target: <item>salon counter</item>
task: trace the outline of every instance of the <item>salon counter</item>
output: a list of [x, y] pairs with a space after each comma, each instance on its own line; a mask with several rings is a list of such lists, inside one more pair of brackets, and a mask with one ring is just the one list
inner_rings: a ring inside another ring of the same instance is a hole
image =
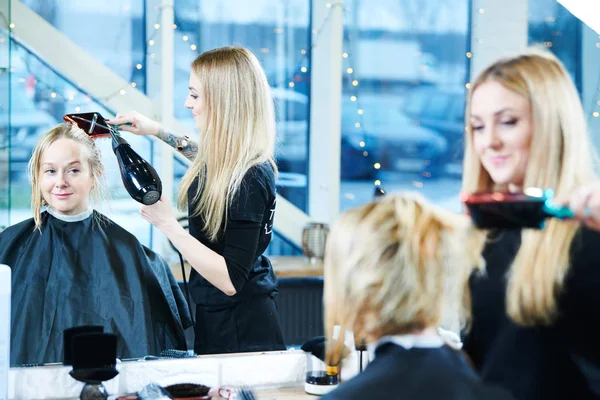
[[[323, 263], [319, 261], [312, 263], [302, 256], [269, 256], [275, 273], [278, 278], [296, 278], [319, 277], [323, 277]], [[171, 263], [170, 266], [173, 274], [178, 281], [182, 281], [181, 267], [179, 263]], [[190, 270], [190, 265], [185, 261], [186, 278], [189, 278]]]
[[[203, 384], [212, 387], [239, 387], [243, 386], [253, 388], [259, 400], [295, 400], [316, 399], [316, 397], [306, 394], [302, 388], [309, 358], [305, 353], [297, 350], [279, 352], [253, 353], [203, 356], [192, 358], [149, 361], [129, 361], [118, 363], [119, 375], [104, 384], [110, 395], [121, 395], [136, 392], [149, 383], [156, 382], [162, 385], [187, 382]], [[43, 367], [11, 368], [9, 372], [9, 399], [77, 399], [83, 384], [73, 379], [68, 373], [71, 368], [60, 365], [52, 365]]]

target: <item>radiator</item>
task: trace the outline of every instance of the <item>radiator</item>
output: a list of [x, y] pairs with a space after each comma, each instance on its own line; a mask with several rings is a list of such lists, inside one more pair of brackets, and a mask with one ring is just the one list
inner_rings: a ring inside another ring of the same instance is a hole
[[299, 347], [307, 340], [316, 336], [320, 336], [324, 335], [323, 321], [323, 278], [319, 277], [311, 277], [307, 278], [280, 278], [279, 294], [276, 299], [278, 305], [284, 339], [287, 347]]

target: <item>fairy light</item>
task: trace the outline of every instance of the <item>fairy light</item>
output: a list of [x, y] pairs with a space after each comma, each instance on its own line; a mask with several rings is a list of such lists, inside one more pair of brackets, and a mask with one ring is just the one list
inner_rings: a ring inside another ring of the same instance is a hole
[[357, 97], [353, 95], [353, 96], [350, 97], [350, 100], [353, 102], [357, 101]]
[[126, 93], [127, 92], [123, 89], [120, 89], [119, 93], [122, 95], [125, 95]]
[[349, 67], [349, 69], [348, 67], [346, 71], [348, 74], [352, 74], [353, 72], [353, 68]]
[[186, 35], [185, 35], [182, 37], [183, 41], [188, 41], [189, 37]]
[[195, 51], [197, 48], [198, 47], [194, 44], [193, 43], [190, 47], [191, 50]]
[[160, 24], [156, 23], [154, 26], [154, 29], [158, 30], [159, 28], [160, 30]]
[[467, 52], [466, 55], [467, 58], [471, 58], [472, 57], [472, 53], [471, 52]]
[[149, 40], [148, 44], [151, 46], [153, 46], [155, 44], [154, 40], [150, 39], [152, 40]]
[[596, 118], [600, 116], [600, 113], [596, 111], [597, 112], [593, 112], [593, 117], [597, 117]]
[[137, 86], [136, 82], [131, 82], [130, 86], [131, 85], [132, 88], [133, 86], [135, 88]]
[[50, 98], [56, 98], [57, 96], [58, 95], [54, 92], [52, 92], [50, 96], [52, 97]]
[[143, 66], [141, 65], [143, 64], [138, 63], [136, 66], [137, 69], [140, 70], [141, 70]]
[[75, 109], [76, 112], [80, 112], [81, 110], [82, 109], [78, 106], [76, 106]]
[[301, 72], [306, 73], [307, 72], [307, 68], [303, 66], [302, 68], [301, 66]]

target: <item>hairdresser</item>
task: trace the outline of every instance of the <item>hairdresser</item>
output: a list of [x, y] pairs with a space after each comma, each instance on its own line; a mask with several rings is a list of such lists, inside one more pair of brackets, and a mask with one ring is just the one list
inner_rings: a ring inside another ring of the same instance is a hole
[[[578, 221], [547, 220], [544, 230], [499, 230], [481, 232], [486, 272], [471, 276], [472, 326], [465, 337], [464, 349], [486, 382], [502, 385], [520, 400], [595, 399], [600, 395], [600, 254], [600, 234]], [[520, 191], [528, 187], [553, 188], [559, 198], [568, 198], [579, 213], [584, 204], [593, 209], [594, 204], [583, 188], [581, 198], [574, 194], [576, 189], [598, 180], [594, 173], [592, 148], [579, 96], [569, 74], [559, 60], [548, 52], [533, 49], [515, 56], [498, 60], [486, 69], [474, 80], [468, 101], [463, 191], [469, 193], [485, 191]]]
[[270, 262], [263, 254], [271, 240], [276, 200], [276, 183], [277, 168], [274, 161], [275, 123], [272, 95], [263, 69], [254, 54], [242, 47], [224, 47], [205, 52], [193, 60], [189, 82], [189, 93], [184, 105], [191, 111], [200, 137], [200, 144], [165, 130], [159, 123], [136, 112], [119, 113], [110, 123], [120, 125], [122, 130], [143, 135], [155, 135], [192, 161], [180, 184], [178, 202], [181, 207], [187, 206], [189, 217], [189, 233], [180, 226], [173, 214], [171, 206], [165, 197], [155, 204], [141, 207], [141, 216], [162, 231], [192, 266], [190, 285], [192, 298], [196, 305], [195, 326], [195, 353], [203, 354], [279, 350], [285, 350], [277, 306], [274, 299], [278, 291], [278, 282]]

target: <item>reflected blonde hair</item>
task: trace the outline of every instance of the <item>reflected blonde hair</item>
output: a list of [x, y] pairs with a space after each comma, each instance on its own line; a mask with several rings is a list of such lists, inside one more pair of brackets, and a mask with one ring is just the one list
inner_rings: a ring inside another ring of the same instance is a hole
[[[579, 95], [568, 73], [561, 62], [549, 52], [533, 48], [521, 54], [498, 60], [483, 71], [473, 83], [466, 110], [466, 144], [464, 161], [462, 191], [468, 193], [483, 191], [508, 191], [506, 186], [496, 185], [483, 167], [474, 148], [470, 121], [472, 93], [483, 84], [492, 81], [524, 97], [529, 101], [534, 122], [528, 164], [523, 187], [553, 188], [557, 197], [567, 196], [577, 187], [596, 179], [593, 166], [595, 160]], [[520, 249], [510, 269], [506, 299], [507, 312], [511, 319], [522, 325], [550, 324], [556, 316], [556, 298], [563, 286], [570, 262], [569, 253], [572, 242], [579, 227], [578, 223], [551, 219], [542, 230], [523, 229]]]
[[[483, 267], [479, 246], [471, 244], [469, 232], [471, 225], [468, 218], [433, 206], [418, 194], [397, 194], [387, 196], [343, 213], [333, 225], [328, 237], [324, 267], [324, 298], [326, 338], [333, 338], [334, 326], [340, 326], [341, 332], [353, 331], [356, 343], [372, 342], [385, 335], [405, 334], [419, 332], [426, 328], [441, 325], [444, 315], [457, 314], [465, 325], [469, 318], [470, 296], [467, 289], [468, 279], [474, 267]], [[330, 341], [326, 351], [326, 364], [336, 367], [342, 359], [343, 339]]]
[[103, 171], [100, 151], [95, 145], [94, 141], [82, 130], [74, 125], [66, 123], [61, 123], [43, 134], [38, 141], [28, 164], [28, 169], [29, 179], [32, 186], [31, 205], [36, 229], [41, 231], [42, 220], [41, 217], [41, 208], [48, 205], [43, 196], [40, 184], [42, 169], [42, 164], [44, 152], [51, 144], [60, 139], [69, 139], [79, 143], [84, 150], [85, 158], [88, 162], [90, 172], [90, 176], [94, 179], [94, 183], [90, 195], [94, 200], [99, 200], [104, 197], [104, 185], [101, 179]]
[[201, 137], [198, 155], [182, 179], [177, 201], [182, 208], [188, 203], [188, 191], [193, 182], [198, 179], [198, 189], [194, 196], [191, 215], [200, 215], [205, 223], [205, 230], [210, 240], [215, 241], [224, 227], [229, 207], [242, 182], [244, 175], [254, 166], [268, 161], [277, 174], [277, 169], [274, 159], [274, 151], [276, 134], [273, 99], [265, 74], [258, 60], [253, 53], [243, 47], [224, 47], [205, 52], [198, 56], [192, 64], [192, 73], [196, 74], [200, 82], [200, 90], [204, 105]]

